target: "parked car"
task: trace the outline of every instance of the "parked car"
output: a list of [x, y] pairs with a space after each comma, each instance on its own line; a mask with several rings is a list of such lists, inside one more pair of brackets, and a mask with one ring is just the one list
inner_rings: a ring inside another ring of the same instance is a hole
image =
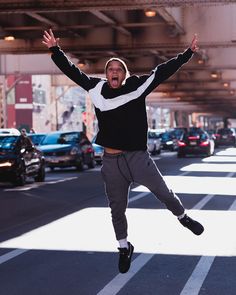
[[16, 135], [20, 135], [20, 131], [18, 129], [14, 128], [0, 128], [0, 134], [7, 134]]
[[177, 156], [179, 157], [183, 157], [187, 155], [188, 154], [205, 154], [208, 156], [212, 155], [214, 152], [214, 145], [215, 147], [214, 141], [208, 134], [207, 132], [200, 128], [193, 127], [188, 130], [188, 131], [184, 133], [182, 137], [178, 142], [179, 147], [178, 150]]
[[147, 145], [149, 153], [153, 154], [151, 155], [159, 154], [161, 153], [162, 145], [160, 135], [155, 129], [150, 129], [148, 132], [147, 141]]
[[46, 136], [40, 144], [39, 147], [45, 156], [46, 164], [52, 170], [56, 167], [62, 168], [69, 167], [76, 167], [77, 170], [83, 170], [85, 164], [90, 168], [95, 168], [94, 151], [92, 144], [87, 137], [84, 132], [74, 131], [58, 131], [47, 134]]
[[42, 152], [33, 146], [30, 148], [22, 148], [19, 152], [16, 148], [16, 142], [18, 139], [19, 135], [1, 134], [0, 137], [0, 182], [4, 182], [6, 181], [14, 183], [15, 185], [19, 185], [23, 186], [26, 182], [27, 177], [33, 177], [35, 181], [39, 182], [43, 182], [45, 179], [45, 160], [43, 156]]
[[172, 131], [167, 131], [165, 132], [160, 134], [162, 147], [163, 150], [176, 151], [177, 151], [178, 147], [178, 141], [174, 134], [172, 134]]
[[171, 136], [179, 140], [186, 131], [187, 133], [187, 128], [185, 127], [176, 127], [172, 129], [167, 130], [170, 132]]
[[216, 130], [212, 129], [205, 129], [205, 130], [214, 141], [216, 141]]
[[33, 144], [37, 146], [40, 145], [43, 140], [46, 136], [48, 134], [44, 133], [31, 133], [27, 134], [27, 135], [31, 140]]
[[221, 145], [227, 145], [236, 146], [236, 133], [234, 128], [222, 128], [218, 129], [215, 135], [215, 143], [217, 147]]
[[94, 151], [94, 157], [96, 164], [101, 165], [102, 163], [102, 159], [104, 152], [104, 147], [101, 146], [95, 143], [95, 141], [96, 137], [95, 136], [92, 140], [92, 144]]

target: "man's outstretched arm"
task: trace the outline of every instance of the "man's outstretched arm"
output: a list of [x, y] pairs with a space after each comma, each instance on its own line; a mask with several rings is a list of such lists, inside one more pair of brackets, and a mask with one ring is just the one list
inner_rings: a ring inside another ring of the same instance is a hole
[[180, 69], [182, 65], [183, 65], [189, 61], [194, 53], [198, 50], [198, 44], [197, 35], [195, 34], [189, 47], [189, 48], [182, 53], [178, 54], [175, 58], [173, 58], [157, 66], [154, 71], [155, 71], [155, 87], [167, 79]]
[[87, 91], [95, 86], [99, 79], [91, 78], [88, 76], [77, 67], [73, 62], [69, 60], [65, 53], [60, 49], [59, 44], [59, 38], [55, 38], [53, 31], [51, 29], [48, 31], [44, 31], [42, 43], [47, 46], [50, 51], [52, 52], [52, 56], [51, 57], [54, 62], [61, 71], [68, 77], [77, 84]]

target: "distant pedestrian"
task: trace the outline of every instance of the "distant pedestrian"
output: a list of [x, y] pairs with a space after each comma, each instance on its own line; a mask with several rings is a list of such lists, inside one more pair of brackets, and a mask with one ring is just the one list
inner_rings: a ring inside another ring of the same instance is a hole
[[109, 59], [105, 66], [105, 70], [106, 78], [100, 78], [88, 76], [69, 60], [59, 46], [59, 38], [55, 38], [52, 30], [44, 31], [43, 42], [52, 52], [52, 58], [54, 62], [62, 72], [81, 87], [87, 91], [94, 105], [98, 123], [99, 130], [96, 139], [96, 143], [104, 147], [105, 151], [103, 158], [102, 174], [105, 185], [105, 190], [111, 210], [112, 220], [116, 238], [119, 244], [119, 271], [124, 274], [129, 270], [134, 247], [127, 239], [128, 234], [127, 229], [127, 221], [125, 213], [127, 208], [130, 185], [135, 182], [145, 186], [177, 217], [181, 224], [192, 231], [195, 235], [200, 235], [204, 230], [202, 225], [188, 216], [180, 200], [173, 191], [169, 189], [156, 165], [147, 151], [147, 134], [148, 128], [145, 99], [147, 95], [153, 91], [158, 85], [167, 79], [177, 71], [181, 66], [189, 60], [197, 49], [197, 38], [195, 34], [189, 49], [166, 62], [159, 65], [148, 74], [139, 76], [135, 75], [129, 77], [129, 72], [124, 61], [116, 57]]
[[15, 145], [16, 151], [17, 153], [21, 152], [22, 149], [28, 150], [26, 149], [32, 149], [33, 145], [32, 141], [30, 139], [27, 135], [26, 128], [25, 130], [24, 128], [20, 130], [21, 134], [17, 140], [16, 143], [16, 147]]
[[30, 134], [35, 134], [36, 133], [34, 129], [32, 127], [30, 130]]

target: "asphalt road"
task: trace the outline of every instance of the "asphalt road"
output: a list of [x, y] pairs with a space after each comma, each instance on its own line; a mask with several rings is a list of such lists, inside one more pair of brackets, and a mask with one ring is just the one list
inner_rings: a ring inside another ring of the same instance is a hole
[[178, 195], [186, 208], [189, 215], [199, 220], [205, 226], [205, 232], [200, 236], [195, 236], [180, 224], [176, 219], [147, 189], [136, 184], [132, 187], [127, 215], [129, 223], [129, 239], [135, 247], [135, 251], [131, 268], [127, 274], [119, 274], [117, 267], [118, 258], [117, 245], [111, 224], [110, 214], [105, 196], [99, 167], [81, 172], [73, 170], [57, 170], [47, 173], [45, 183], [34, 183], [30, 179], [25, 187], [13, 187], [9, 184], [0, 184], [0, 295], [168, 295], [236, 295], [235, 271], [236, 267], [236, 240], [234, 229], [236, 222], [236, 148], [220, 148], [213, 157], [204, 158], [200, 157], [177, 158], [176, 153], [166, 152], [155, 158], [157, 164], [167, 182]]

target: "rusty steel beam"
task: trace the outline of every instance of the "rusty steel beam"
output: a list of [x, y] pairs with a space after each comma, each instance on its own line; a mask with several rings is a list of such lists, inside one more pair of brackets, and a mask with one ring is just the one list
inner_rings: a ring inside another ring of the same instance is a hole
[[[125, 55], [133, 52], [136, 54], [147, 53], [147, 57], [149, 55], [151, 50], [164, 50], [168, 51], [170, 56], [173, 54], [175, 55], [177, 50], [180, 52], [189, 47], [189, 44], [183, 43], [157, 43], [147, 43], [143, 44], [135, 42], [128, 44], [117, 44], [115, 49], [114, 47], [113, 49], [112, 44], [95, 44], [75, 43], [70, 37], [61, 39], [62, 46], [65, 51], [69, 50], [72, 54], [81, 54], [85, 53], [98, 54], [105, 52], [110, 51], [112, 47], [112, 51], [114, 51], [120, 55]], [[30, 41], [36, 46], [30, 48], [26, 45], [29, 43], [22, 39], [18, 39], [13, 43], [1, 43], [5, 41], [0, 40], [1, 53], [7, 53], [11, 52], [16, 54], [19, 49], [20, 53], [27, 52], [34, 50], [34, 52], [44, 52], [46, 51], [45, 47], [41, 46], [37, 46], [37, 44], [41, 44], [41, 39], [35, 39]], [[219, 42], [218, 45], [214, 44], [208, 44], [207, 47], [213, 47], [217, 46], [221, 47], [236, 47], [236, 42]], [[195, 69], [202, 70], [206, 70], [206, 66], [198, 65], [192, 68], [194, 71]], [[230, 64], [222, 67], [225, 69], [236, 69], [235, 65]], [[207, 66], [207, 69], [216, 70], [218, 69], [213, 66]], [[200, 43], [199, 46], [201, 48], [207, 45]], [[20, 45], [20, 49], [17, 45], [17, 40]], [[80, 49], [78, 51], [78, 44]]]
[[144, 9], [150, 7], [173, 7], [193, 5], [193, 6], [206, 5], [224, 5], [236, 2], [233, 0], [171, 0], [106, 0], [99, 0], [101, 1], [93, 0], [94, 1], [80, 0], [77, 1], [69, 0], [66, 1], [62, 0], [53, 1], [43, 0], [32, 1], [28, 0], [18, 0], [20, 1], [12, 0], [2, 0], [0, 3], [0, 13], [38, 12], [43, 12], [72, 11], [90, 11], [91, 9], [102, 10], [127, 10]]

